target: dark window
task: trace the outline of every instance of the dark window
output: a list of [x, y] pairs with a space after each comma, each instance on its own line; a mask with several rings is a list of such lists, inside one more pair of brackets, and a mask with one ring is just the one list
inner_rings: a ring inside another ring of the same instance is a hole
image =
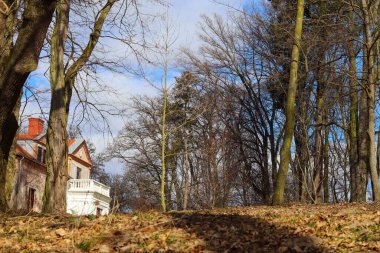
[[77, 166], [77, 173], [76, 178], [79, 179], [81, 178], [81, 170], [82, 172], [81, 168], [78, 168]]
[[29, 188], [28, 195], [28, 211], [33, 211], [34, 204], [35, 198], [35, 194], [36, 190], [32, 188]]
[[42, 163], [45, 163], [45, 151], [42, 147], [38, 147], [37, 156], [37, 160]]
[[102, 213], [102, 209], [98, 207], [97, 207], [96, 211], [96, 215], [97, 217], [101, 216]]
[[42, 161], [45, 165], [45, 162], [46, 152], [44, 148], [43, 151], [43, 159]]

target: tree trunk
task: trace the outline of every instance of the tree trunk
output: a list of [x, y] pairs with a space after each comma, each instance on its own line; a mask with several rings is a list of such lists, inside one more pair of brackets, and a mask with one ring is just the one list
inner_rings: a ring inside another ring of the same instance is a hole
[[296, 149], [296, 158], [295, 162], [298, 184], [298, 199], [301, 203], [305, 203], [307, 199], [307, 186], [308, 170], [309, 162], [308, 139], [308, 134], [307, 130], [309, 122], [308, 113], [309, 104], [309, 100], [311, 89], [306, 89], [306, 80], [300, 80], [300, 86], [297, 94], [300, 100], [296, 105], [296, 115], [295, 134], [294, 134]]
[[301, 203], [305, 203], [306, 202], [307, 192], [307, 171], [308, 161], [307, 140], [307, 136], [304, 135], [304, 131], [301, 130], [300, 132], [296, 132], [295, 134], [296, 152], [296, 166], [297, 170], [298, 190], [298, 199]]
[[[362, 85], [363, 87], [360, 93], [359, 106], [359, 114], [360, 128], [358, 128], [358, 164], [356, 174], [356, 201], [361, 202], [366, 202], [366, 178], [368, 166], [369, 159], [368, 158], [368, 136], [367, 132], [368, 126], [368, 109], [367, 102], [368, 104], [366, 85]], [[367, 76], [366, 70], [367, 62], [367, 52], [364, 47], [363, 54], [363, 80], [366, 80]]]
[[[1, 49], [2, 53], [0, 57], [0, 156], [0, 210], [7, 210], [6, 192], [5, 188], [7, 175], [7, 167], [9, 158], [9, 154], [18, 128], [18, 120], [14, 112], [16, 108], [23, 86], [31, 71], [36, 70], [40, 52], [41, 51], [47, 30], [52, 18], [55, 6], [55, 0], [30, 0], [24, 2], [24, 11], [22, 15], [22, 26], [16, 31], [18, 35], [14, 45], [10, 48], [13, 42], [5, 43], [7, 48], [4, 52], [2, 47]], [[3, 21], [0, 21], [0, 28], [4, 27]], [[13, 34], [10, 34], [8, 39], [13, 40]], [[0, 20], [4, 20], [2, 16]], [[3, 29], [1, 32], [3, 36]]]
[[377, 169], [379, 175], [380, 172], [380, 128], [378, 131], [378, 135], [377, 150]]
[[[325, 90], [325, 83], [323, 73], [323, 69], [318, 69], [318, 78], [317, 83], [318, 81], [316, 100], [317, 105], [316, 112], [316, 117], [315, 121], [316, 125], [315, 130], [315, 142], [314, 163], [313, 188], [313, 199], [314, 203], [322, 203], [322, 197], [323, 161], [323, 116], [325, 110], [324, 106], [325, 100], [324, 96]], [[323, 59], [320, 63], [322, 65], [326, 64]], [[324, 51], [322, 56], [324, 58]]]
[[13, 45], [13, 40], [14, 32], [16, 28], [16, 24], [15, 19], [20, 6], [19, 3], [9, 0], [3, 0], [6, 5], [8, 6], [12, 5], [13, 7], [12, 6], [13, 11], [10, 11], [7, 13], [0, 12], [0, 53], [1, 57], [9, 57], [9, 55]]
[[270, 151], [271, 159], [272, 179], [272, 189], [274, 189], [277, 176], [277, 153], [275, 137], [275, 129], [274, 131], [275, 125], [276, 110], [275, 107], [275, 101], [272, 100], [272, 113], [270, 123], [269, 121], [270, 127]]
[[174, 167], [172, 169], [172, 179], [176, 196], [176, 206], [177, 210], [181, 210], [183, 209], [183, 205], [182, 196], [180, 186], [178, 180], [177, 169], [178, 168]]
[[301, 43], [302, 27], [304, 11], [304, 0], [298, 0], [297, 7], [297, 15], [295, 27], [294, 38], [294, 42], [292, 50], [291, 62], [290, 77], [286, 101], [286, 115], [285, 130], [283, 142], [280, 153], [280, 164], [275, 187], [273, 201], [273, 205], [279, 205], [284, 203], [284, 193], [287, 175], [289, 167], [290, 159], [290, 150], [293, 136], [295, 119], [294, 110], [295, 105], [295, 100], [297, 89], [297, 77], [299, 56], [299, 52]]
[[63, 35], [66, 31], [67, 27], [68, 17], [63, 17], [69, 10], [69, 0], [60, 0], [61, 12], [59, 19], [57, 14], [57, 21], [61, 19], [61, 27], [57, 22], [52, 39], [51, 71], [51, 79], [52, 95], [47, 137], [47, 150], [46, 157], [48, 173], [45, 185], [44, 203], [43, 212], [65, 212], [66, 198], [67, 168], [67, 158], [68, 154], [67, 141], [67, 121], [74, 82], [77, 75], [89, 59], [99, 39], [105, 20], [115, 1], [116, 0], [108, 0], [104, 7], [97, 16], [93, 29], [88, 42], [81, 55], [68, 69], [64, 74], [63, 56], [62, 52], [65, 39]]
[[351, 37], [348, 43], [347, 47], [349, 62], [349, 76], [350, 110], [349, 133], [348, 147], [349, 151], [350, 175], [351, 201], [357, 201], [357, 185], [356, 187], [357, 179], [358, 155], [358, 96], [358, 88], [356, 74], [356, 59], [354, 45], [354, 39], [355, 41], [354, 33], [355, 29], [354, 24], [353, 11], [351, 10], [349, 14], [349, 33]]
[[[17, 172], [16, 169], [16, 154], [17, 138], [14, 138], [9, 156], [7, 168], [7, 172], [6, 177], [7, 175], [6, 182], [6, 199], [9, 207], [12, 208], [13, 204], [11, 201], [12, 201], [12, 193], [15, 185], [14, 184], [14, 178]], [[21, 94], [15, 108], [14, 114], [17, 119], [19, 118], [20, 108], [21, 104], [22, 94]]]
[[[376, 166], [376, 158], [375, 135], [375, 75], [374, 54], [372, 38], [371, 31], [370, 16], [370, 12], [367, 0], [361, 0], [362, 6], [364, 22], [365, 48], [367, 52], [367, 75], [367, 79], [365, 79], [367, 88], [368, 110], [368, 130], [367, 130], [369, 145], [368, 157], [369, 161], [369, 170], [373, 186], [372, 191], [373, 191], [374, 201], [378, 201], [380, 199], [380, 195], [378, 177]], [[377, 20], [373, 20], [374, 24], [377, 24]]]
[[165, 160], [166, 156], [166, 138], [167, 140], [166, 133], [166, 120], [167, 100], [167, 72], [168, 66], [167, 59], [166, 57], [165, 64], [165, 75], [163, 100], [162, 115], [162, 119], [161, 132], [162, 136], [161, 145], [161, 164], [162, 168], [161, 181], [161, 200], [162, 212], [166, 212], [165, 191], [165, 184], [166, 168], [166, 164]]
[[263, 143], [263, 153], [262, 157], [263, 163], [261, 166], [262, 172], [262, 198], [264, 203], [266, 204], [270, 204], [271, 189], [270, 184], [270, 180], [268, 154], [268, 136], [264, 134]]
[[213, 142], [212, 140], [210, 147], [212, 149], [210, 157], [210, 163], [209, 165], [211, 169], [211, 180], [213, 196], [213, 206], [211, 207], [222, 207], [221, 204], [222, 195], [221, 191], [221, 187], [220, 183], [219, 176], [217, 157], [217, 151], [215, 146], [213, 145], [216, 145], [216, 142], [214, 134], [211, 134]]
[[189, 186], [189, 159], [187, 143], [187, 136], [185, 136], [184, 139], [184, 149], [185, 155], [184, 157], [185, 161], [185, 165], [184, 186], [184, 196], [183, 209], [186, 210], [187, 210], [188, 206]]
[[[325, 203], [329, 203], [329, 127], [326, 126], [325, 128], [324, 149], [323, 153], [324, 157], [323, 156], [324, 163], [323, 182], [323, 195], [324, 193], [323, 202]], [[327, 122], [327, 112], [325, 112], [325, 122]]]
[[66, 186], [68, 178], [68, 157], [67, 134], [66, 130], [68, 117], [68, 109], [71, 97], [66, 86], [64, 68], [64, 52], [68, 29], [70, 6], [70, 0], [58, 0], [56, 10], [56, 21], [51, 42], [50, 77], [51, 93], [52, 93], [47, 135], [46, 155], [47, 175], [45, 186], [44, 202], [43, 211], [51, 213], [62, 213], [66, 212]]
[[[374, 46], [375, 46], [376, 70], [376, 75], [375, 79], [376, 81], [375, 85], [380, 85], [380, 40], [378, 39], [377, 39]], [[380, 173], [380, 128], [379, 128], [377, 133], [378, 135], [377, 147], [377, 151], [376, 155], [377, 157], [377, 170], [378, 176]], [[374, 20], [378, 20], [378, 9], [380, 2], [378, 1], [377, 0], [375, 10], [372, 15]], [[378, 31], [376, 31], [376, 33], [375, 37], [377, 37]], [[379, 90], [379, 96], [380, 94], [380, 88]]]

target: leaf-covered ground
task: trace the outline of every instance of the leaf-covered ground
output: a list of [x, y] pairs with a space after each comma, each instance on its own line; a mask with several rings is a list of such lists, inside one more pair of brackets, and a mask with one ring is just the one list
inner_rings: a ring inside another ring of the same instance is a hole
[[260, 206], [254, 207], [220, 209], [192, 212], [173, 212], [166, 214], [161, 214], [157, 212], [144, 212], [125, 215], [113, 215], [98, 218], [92, 217], [52, 216], [35, 215], [29, 216], [16, 216], [8, 214], [0, 214], [0, 252], [164, 252], [321, 252], [380, 252], [380, 206], [372, 204], [340, 204], [336, 205], [295, 205], [283, 207]]

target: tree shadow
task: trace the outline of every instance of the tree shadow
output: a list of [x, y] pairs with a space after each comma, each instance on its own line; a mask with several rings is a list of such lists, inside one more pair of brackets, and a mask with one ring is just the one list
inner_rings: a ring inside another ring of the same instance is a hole
[[197, 236], [205, 241], [204, 249], [214, 252], [327, 252], [328, 250], [324, 248], [316, 242], [316, 238], [300, 236], [296, 234], [293, 229], [284, 227], [279, 227], [264, 220], [246, 215], [228, 214], [211, 214], [193, 213], [189, 214], [183, 213], [171, 213], [174, 219], [172, 226], [184, 229], [191, 233], [195, 233]]

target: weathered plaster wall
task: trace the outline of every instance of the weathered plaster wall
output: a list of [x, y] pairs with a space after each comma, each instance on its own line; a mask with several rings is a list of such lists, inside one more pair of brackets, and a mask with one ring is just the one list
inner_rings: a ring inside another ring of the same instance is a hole
[[[14, 187], [11, 198], [11, 207], [14, 209], [28, 210], [28, 199], [29, 189], [31, 188], [35, 189], [35, 193], [34, 204], [32, 211], [37, 212], [42, 212], [42, 200], [44, 192], [46, 174], [44, 170], [44, 167], [31, 161], [27, 159], [16, 158], [16, 174], [14, 178]], [[19, 168], [21, 163], [21, 169]]]

